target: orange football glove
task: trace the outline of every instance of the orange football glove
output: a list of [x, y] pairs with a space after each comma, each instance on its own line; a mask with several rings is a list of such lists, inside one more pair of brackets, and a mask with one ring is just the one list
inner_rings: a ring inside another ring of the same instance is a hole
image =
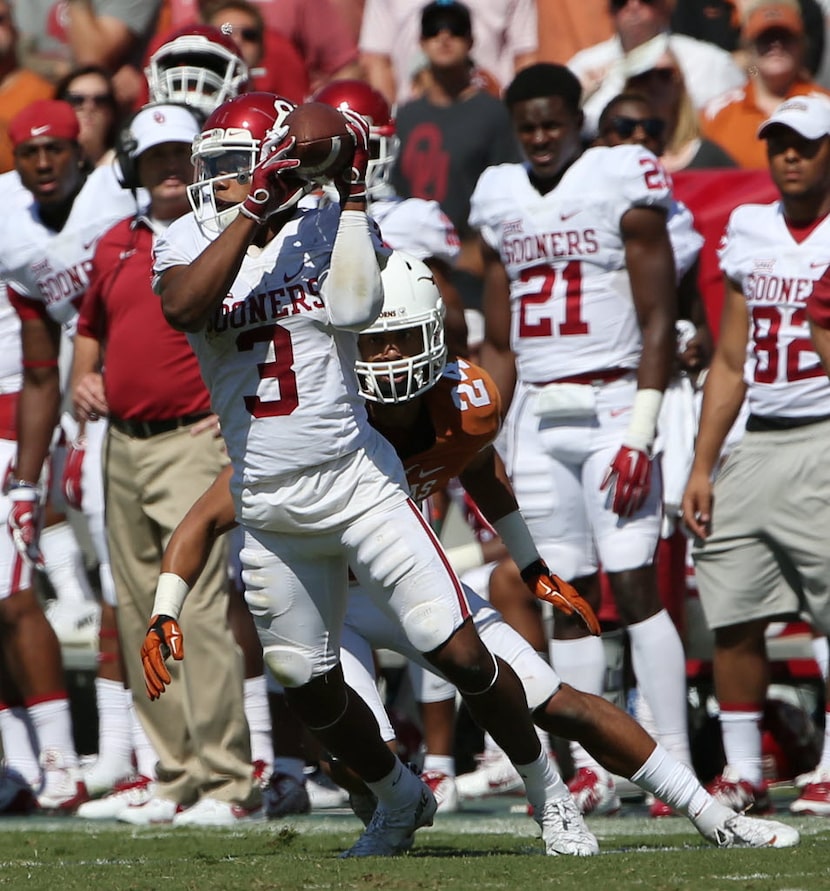
[[550, 603], [558, 610], [567, 615], [578, 614], [592, 635], [599, 636], [601, 632], [599, 621], [592, 607], [577, 591], [573, 586], [551, 573], [545, 562], [540, 558], [521, 571], [521, 577], [535, 597]]
[[182, 631], [176, 620], [166, 615], [153, 615], [140, 651], [148, 697], [152, 700], [158, 699], [171, 681], [171, 677], [164, 661], [171, 657], [180, 662], [184, 656]]

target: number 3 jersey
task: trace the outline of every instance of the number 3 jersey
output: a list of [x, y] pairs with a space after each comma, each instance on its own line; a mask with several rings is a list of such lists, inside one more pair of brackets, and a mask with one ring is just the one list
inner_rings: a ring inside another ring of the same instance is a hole
[[[252, 485], [338, 459], [358, 449], [371, 434], [364, 403], [359, 394], [354, 366], [357, 358], [357, 334], [332, 327], [322, 292], [329, 271], [331, 253], [339, 222], [339, 206], [330, 205], [322, 209], [301, 209], [263, 249], [250, 246], [228, 294], [200, 332], [187, 334], [211, 395], [212, 409], [220, 416], [222, 433], [235, 469], [234, 487]], [[190, 264], [213, 240], [201, 230], [192, 213], [175, 221], [154, 245], [154, 275], [171, 267]]]
[[788, 227], [780, 202], [767, 205], [742, 205], [732, 212], [718, 251], [722, 272], [742, 290], [749, 316], [749, 340], [744, 375], [748, 388], [749, 411], [753, 414], [766, 417], [821, 417], [830, 413], [830, 382], [812, 345], [806, 309], [808, 302], [827, 302], [830, 298], [830, 218], [826, 217], [814, 228], [800, 231]]
[[542, 196], [532, 184], [525, 165], [509, 164], [491, 167], [481, 175], [471, 200], [470, 224], [479, 230], [488, 245], [499, 253], [510, 282], [511, 320], [511, 347], [515, 354], [519, 381], [542, 383], [589, 372], [615, 368], [636, 368], [640, 359], [641, 337], [625, 264], [625, 250], [620, 228], [623, 215], [631, 208], [643, 206], [669, 209], [672, 201], [669, 179], [656, 157], [640, 146], [589, 148], [566, 172], [554, 190]]

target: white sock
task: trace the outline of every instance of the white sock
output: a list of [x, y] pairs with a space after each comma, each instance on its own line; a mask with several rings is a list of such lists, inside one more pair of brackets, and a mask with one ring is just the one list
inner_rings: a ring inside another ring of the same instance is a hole
[[130, 693], [130, 723], [132, 746], [135, 757], [137, 774], [155, 780], [157, 775], [158, 756], [142, 724]]
[[687, 691], [685, 657], [683, 646], [675, 626], [665, 609], [641, 622], [627, 626], [631, 648], [632, 665], [640, 693], [644, 696], [654, 718], [659, 741], [676, 759], [686, 764], [691, 764], [687, 719]]
[[28, 712], [35, 730], [41, 755], [46, 750], [56, 751], [62, 756], [65, 766], [72, 768], [78, 768], [78, 760], [74, 745], [69, 702], [67, 698], [58, 698], [41, 702], [28, 707]]
[[71, 526], [66, 520], [43, 530], [40, 535], [40, 545], [45, 563], [45, 571], [59, 601], [73, 603], [94, 602], [95, 598], [86, 574], [83, 554]]
[[411, 804], [413, 793], [413, 784], [421, 782], [397, 757], [395, 765], [389, 774], [377, 781], [371, 782], [365, 782], [367, 786], [384, 805], [388, 810], [394, 810]]
[[828, 671], [830, 668], [830, 644], [826, 636], [822, 635], [811, 638], [811, 645], [814, 657], [819, 669], [822, 678], [826, 683], [828, 676]]
[[38, 787], [41, 773], [38, 758], [38, 744], [35, 730], [27, 709], [23, 705], [0, 708], [0, 735], [2, 739], [4, 758], [7, 768], [18, 773], [34, 789]]
[[[551, 664], [562, 681], [579, 690], [599, 695], [603, 694], [606, 668], [605, 653], [601, 638], [592, 636], [568, 641], [555, 640], [551, 641]], [[597, 761], [579, 743], [571, 742], [570, 749], [575, 768], [599, 768]]]
[[270, 766], [274, 759], [274, 754], [271, 718], [268, 701], [266, 680], [264, 674], [254, 678], [245, 678], [244, 683], [244, 710], [249, 728], [250, 736], [252, 762], [262, 761]]
[[424, 755], [423, 771], [436, 771], [444, 774], [449, 777], [455, 777], [456, 773], [455, 758], [450, 755], [437, 755], [428, 753]]
[[547, 750], [543, 748], [535, 761], [529, 764], [515, 766], [525, 784], [526, 796], [535, 813], [541, 814], [547, 800], [553, 798], [560, 798], [570, 794], [567, 787], [548, 756]]
[[721, 732], [727, 764], [736, 770], [740, 778], [748, 781], [757, 787], [763, 779], [762, 758], [762, 738], [761, 723], [764, 713], [760, 710], [742, 710], [725, 708], [721, 702], [720, 713]]
[[112, 764], [118, 768], [125, 767], [129, 772], [132, 762], [133, 747], [130, 714], [132, 699], [130, 691], [125, 688], [123, 682], [95, 677], [96, 698], [99, 722], [98, 743], [98, 761]]
[[690, 819], [701, 832], [710, 832], [715, 827], [734, 815], [733, 811], [716, 801], [702, 786], [690, 767], [676, 760], [658, 743], [643, 765], [631, 776], [631, 780], [643, 789]]

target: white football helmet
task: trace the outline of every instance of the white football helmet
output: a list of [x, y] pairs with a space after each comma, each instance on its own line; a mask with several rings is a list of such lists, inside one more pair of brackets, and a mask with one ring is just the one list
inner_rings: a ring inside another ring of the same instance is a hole
[[374, 323], [362, 332], [361, 336], [413, 329], [420, 331], [421, 348], [414, 356], [388, 361], [356, 361], [356, 369], [361, 393], [367, 400], [387, 404], [395, 404], [408, 401], [433, 387], [440, 378], [446, 365], [447, 351], [444, 336], [444, 303], [431, 271], [422, 261], [399, 251], [393, 251], [381, 275], [384, 291], [383, 308]]
[[218, 28], [199, 24], [179, 29], [171, 34], [166, 41], [151, 57], [145, 72], [149, 87], [150, 101], [155, 102], [187, 104], [197, 109], [206, 117], [224, 102], [237, 96], [248, 88], [249, 70], [234, 40]]
[[[266, 142], [278, 136], [284, 120], [296, 106], [288, 100], [271, 93], [254, 92], [241, 95], [222, 105], [207, 118], [201, 133], [193, 140], [192, 159], [194, 166], [194, 183], [188, 187], [188, 197], [199, 225], [211, 232], [221, 231], [237, 216], [239, 204], [224, 205], [217, 197], [214, 188], [216, 182], [235, 178], [243, 183], [249, 180], [254, 167], [262, 160], [261, 150]], [[313, 187], [312, 183], [297, 180], [295, 190], [288, 200], [294, 204]]]

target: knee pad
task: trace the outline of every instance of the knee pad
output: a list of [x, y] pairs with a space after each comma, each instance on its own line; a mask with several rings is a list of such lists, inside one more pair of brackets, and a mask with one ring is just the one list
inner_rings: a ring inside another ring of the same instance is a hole
[[314, 663], [308, 654], [295, 648], [277, 645], [271, 645], [263, 648], [263, 658], [268, 668], [277, 682], [287, 688], [298, 687], [308, 683], [314, 675]]
[[418, 605], [399, 618], [408, 639], [417, 650], [422, 653], [427, 653], [438, 648], [448, 640], [456, 629], [456, 618], [454, 612], [448, 603], [435, 600]]

